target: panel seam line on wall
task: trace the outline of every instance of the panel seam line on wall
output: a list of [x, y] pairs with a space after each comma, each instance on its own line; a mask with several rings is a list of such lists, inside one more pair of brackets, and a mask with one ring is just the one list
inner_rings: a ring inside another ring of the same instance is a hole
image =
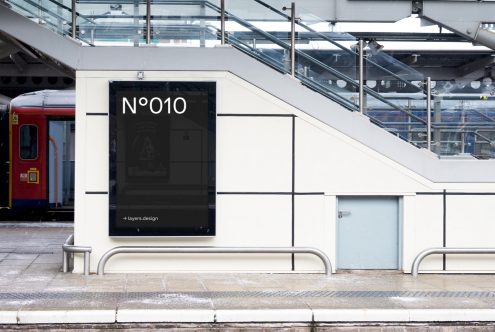
[[296, 115], [292, 114], [265, 114], [261, 113], [259, 114], [255, 113], [251, 114], [247, 113], [220, 113], [216, 115], [218, 116], [233, 117], [288, 117], [292, 118], [297, 117]]
[[[295, 189], [295, 117], [292, 117], [292, 162], [291, 171], [292, 175], [291, 182], [291, 201], [292, 205], [291, 227], [291, 244], [293, 248], [295, 245]], [[291, 256], [292, 266], [292, 271], [296, 270], [295, 269], [295, 257], [294, 252]]]
[[218, 195], [293, 195], [291, 194], [298, 195], [323, 195], [326, 193], [322, 192], [273, 192], [217, 192]]

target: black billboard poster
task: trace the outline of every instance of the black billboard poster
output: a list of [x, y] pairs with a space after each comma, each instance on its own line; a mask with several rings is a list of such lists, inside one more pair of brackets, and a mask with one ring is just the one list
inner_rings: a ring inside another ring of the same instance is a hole
[[159, 82], [137, 81], [110, 81], [109, 106], [110, 113], [109, 170], [109, 194], [110, 198], [109, 217], [109, 236], [215, 236], [215, 191], [216, 84], [212, 82]]

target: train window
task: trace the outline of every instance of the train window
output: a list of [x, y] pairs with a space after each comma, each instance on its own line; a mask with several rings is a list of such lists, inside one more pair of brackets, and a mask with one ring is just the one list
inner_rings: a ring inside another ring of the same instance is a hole
[[20, 128], [20, 158], [26, 160], [30, 160], [37, 159], [38, 155], [38, 130], [37, 126], [33, 125], [22, 125]]

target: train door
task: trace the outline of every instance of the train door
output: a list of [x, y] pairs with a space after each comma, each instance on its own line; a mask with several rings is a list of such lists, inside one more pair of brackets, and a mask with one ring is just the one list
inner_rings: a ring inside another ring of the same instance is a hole
[[46, 142], [45, 138], [47, 134], [46, 130], [45, 117], [41, 115], [28, 115], [13, 113], [11, 121], [11, 138], [12, 144], [11, 153], [12, 157], [11, 162], [11, 206], [15, 208], [28, 208], [45, 207], [47, 199], [46, 194], [46, 175], [44, 171], [46, 166]]
[[9, 201], [8, 197], [9, 189], [9, 124], [9, 119], [8, 113], [6, 109], [2, 109], [0, 104], [0, 208], [8, 207]]
[[73, 208], [74, 202], [74, 179], [75, 139], [75, 122], [72, 120], [49, 120], [48, 149], [48, 196], [50, 208], [61, 209]]

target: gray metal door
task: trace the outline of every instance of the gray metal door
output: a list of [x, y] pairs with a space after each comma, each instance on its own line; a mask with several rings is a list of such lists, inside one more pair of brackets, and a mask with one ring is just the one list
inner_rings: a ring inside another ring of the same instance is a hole
[[337, 255], [336, 268], [341, 269], [398, 269], [399, 267], [398, 203], [398, 197], [339, 197], [338, 202], [337, 231]]

